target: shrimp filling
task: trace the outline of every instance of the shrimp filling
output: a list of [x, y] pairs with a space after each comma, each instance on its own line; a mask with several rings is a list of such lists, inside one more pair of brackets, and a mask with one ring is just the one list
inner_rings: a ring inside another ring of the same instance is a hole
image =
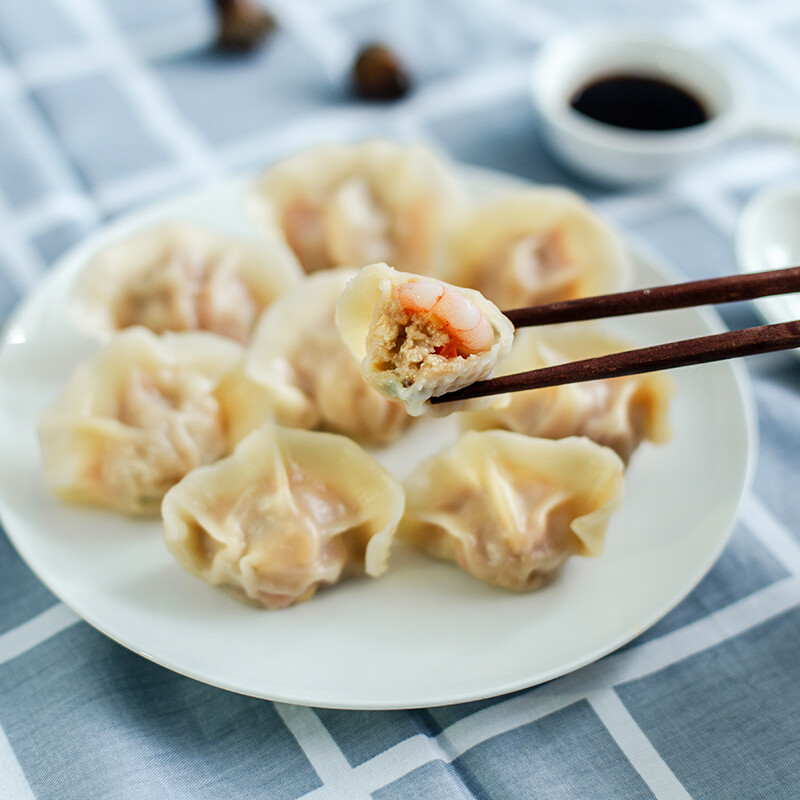
[[494, 330], [486, 317], [469, 299], [453, 288], [432, 279], [423, 279], [408, 282], [394, 288], [391, 294], [376, 308], [367, 338], [368, 357], [380, 369], [394, 372], [405, 387], [409, 386], [424, 375], [462, 369], [465, 361], [490, 350], [494, 341]]

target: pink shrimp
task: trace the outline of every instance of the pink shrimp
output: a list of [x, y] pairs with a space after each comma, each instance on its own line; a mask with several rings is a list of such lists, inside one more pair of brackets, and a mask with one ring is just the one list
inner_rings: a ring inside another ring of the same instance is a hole
[[428, 314], [436, 318], [450, 337], [449, 345], [436, 351], [441, 355], [451, 358], [457, 355], [467, 355], [485, 352], [491, 348], [494, 338], [494, 331], [488, 319], [473, 302], [463, 294], [452, 287], [433, 279], [425, 278], [411, 280], [395, 287], [391, 293], [407, 313]]

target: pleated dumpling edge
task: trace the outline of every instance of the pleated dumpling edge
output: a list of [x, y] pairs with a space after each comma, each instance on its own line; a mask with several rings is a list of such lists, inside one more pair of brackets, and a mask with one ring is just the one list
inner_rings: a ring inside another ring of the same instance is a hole
[[166, 544], [181, 565], [210, 584], [228, 587], [240, 598], [271, 608], [280, 608], [310, 598], [321, 584], [332, 584], [349, 575], [366, 574], [375, 578], [386, 570], [392, 539], [404, 509], [405, 497], [401, 486], [374, 458], [348, 438], [337, 434], [291, 429], [268, 423], [241, 440], [231, 456], [189, 474], [166, 495], [162, 508]]

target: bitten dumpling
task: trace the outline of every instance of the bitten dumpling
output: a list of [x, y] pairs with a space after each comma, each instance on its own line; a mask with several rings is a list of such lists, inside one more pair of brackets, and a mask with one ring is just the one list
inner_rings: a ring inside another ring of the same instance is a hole
[[276, 164], [257, 179], [251, 202], [254, 216], [269, 226], [278, 225], [304, 268], [309, 273], [338, 266], [360, 267], [379, 261], [387, 261], [408, 270], [428, 274], [438, 268], [444, 236], [454, 223], [464, 204], [462, 190], [442, 158], [422, 146], [406, 146], [383, 140], [375, 140], [352, 145], [327, 145], [299, 153]]
[[142, 328], [134, 328], [116, 335], [100, 353], [78, 367], [61, 396], [40, 416], [39, 431], [45, 480], [52, 492], [63, 500], [93, 505], [133, 515], [157, 515], [165, 492], [192, 469], [215, 460], [230, 451], [227, 415], [238, 415], [233, 396], [234, 407], [226, 408], [213, 393], [224, 375], [243, 359], [243, 348], [235, 342], [213, 334], [198, 332], [157, 336]]
[[446, 269], [440, 274], [443, 279], [476, 289], [503, 310], [614, 291], [621, 285], [628, 272], [628, 258], [618, 235], [577, 195], [561, 188], [538, 188], [511, 193], [478, 205], [464, 217], [452, 239]]
[[[668, 410], [673, 391], [672, 380], [662, 372], [556, 386], [513, 393], [508, 406], [464, 413], [460, 419], [461, 426], [478, 430], [502, 428], [532, 436], [556, 439], [572, 436], [586, 436], [596, 442], [614, 449], [626, 463], [643, 439], [660, 444], [669, 439]], [[548, 330], [523, 330], [518, 332], [511, 353], [498, 364], [498, 375], [512, 374], [594, 357], [631, 348], [625, 342], [603, 333], [595, 327], [579, 325]]]
[[237, 596], [274, 609], [310, 598], [321, 584], [332, 584], [351, 575], [379, 576], [386, 568], [391, 542], [405, 505], [401, 485], [368, 454], [348, 438], [333, 434], [290, 429], [268, 424], [243, 439], [230, 457], [192, 472], [168, 493], [162, 506], [166, 544], [182, 566], [209, 583], [232, 588]]
[[296, 418], [295, 427], [320, 428], [348, 435], [364, 444], [383, 445], [396, 440], [412, 421], [402, 406], [385, 398], [362, 380], [359, 362], [348, 349], [334, 323], [334, 307], [348, 280], [354, 277], [356, 269], [339, 268], [310, 276], [272, 306], [263, 316], [255, 332], [247, 361], [247, 374], [257, 383], [267, 388], [285, 418], [288, 409], [295, 409]]
[[404, 482], [408, 507], [397, 535], [434, 556], [453, 561], [482, 581], [516, 591], [532, 591], [549, 582], [570, 555], [598, 556], [602, 551], [608, 520], [621, 502], [623, 487], [623, 464], [615, 453], [584, 438], [570, 438], [557, 441], [537, 439], [505, 431], [465, 432], [452, 447], [421, 462]]
[[235, 239], [191, 224], [173, 223], [153, 228], [106, 247], [96, 255], [78, 279], [72, 303], [72, 316], [79, 327], [89, 334], [102, 337], [134, 325], [141, 325], [155, 332], [207, 330], [247, 344], [260, 313], [301, 278], [302, 272], [294, 256], [278, 234], [259, 242]]
[[411, 415], [443, 416], [464, 407], [480, 407], [498, 402], [495, 398], [477, 400], [431, 406], [429, 399], [490, 377], [498, 359], [510, 349], [513, 339], [513, 325], [494, 305], [474, 290], [464, 289], [433, 279], [398, 271], [384, 264], [375, 264], [364, 268], [347, 286], [337, 304], [336, 323], [348, 347], [360, 361], [364, 380], [383, 394], [404, 404]]

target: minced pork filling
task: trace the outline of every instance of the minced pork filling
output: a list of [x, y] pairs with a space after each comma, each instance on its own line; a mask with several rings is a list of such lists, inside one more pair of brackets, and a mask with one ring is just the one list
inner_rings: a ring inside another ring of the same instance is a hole
[[377, 369], [393, 372], [405, 388], [426, 375], [440, 374], [450, 361], [455, 366], [466, 359], [460, 356], [450, 357], [451, 338], [442, 325], [433, 315], [409, 314], [396, 299], [389, 297], [376, 308], [366, 341], [368, 357]]

